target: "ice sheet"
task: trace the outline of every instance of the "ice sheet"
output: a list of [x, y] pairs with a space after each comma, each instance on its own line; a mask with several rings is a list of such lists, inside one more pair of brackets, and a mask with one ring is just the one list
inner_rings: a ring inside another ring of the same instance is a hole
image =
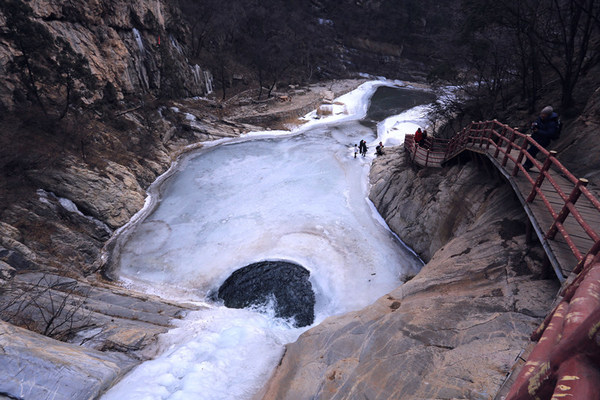
[[399, 285], [401, 274], [418, 271], [422, 263], [387, 228], [368, 200], [368, 174], [374, 146], [370, 147], [368, 157], [354, 157], [353, 146], [362, 139], [370, 142], [401, 140], [394, 131], [398, 121], [419, 123], [420, 109], [397, 120], [379, 124], [376, 132], [358, 120], [366, 115], [368, 100], [376, 88], [387, 83], [379, 81], [369, 83], [338, 99], [350, 113], [311, 121], [295, 131], [254, 133], [244, 138], [207, 146], [189, 156], [178, 165], [178, 171], [163, 183], [161, 204], [136, 229], [124, 246], [120, 259], [120, 273], [124, 283], [168, 297], [208, 302], [209, 308], [193, 313], [178, 323], [179, 327], [160, 337], [156, 359], [144, 363], [106, 394], [102, 399], [248, 399], [261, 387], [281, 356], [284, 344], [293, 341], [307, 328], [294, 329], [285, 321], [274, 318], [269, 310], [232, 310], [210, 302], [207, 297], [234, 271], [248, 264], [267, 259], [281, 259], [298, 263], [309, 270], [316, 295], [316, 324], [329, 316], [362, 308]]

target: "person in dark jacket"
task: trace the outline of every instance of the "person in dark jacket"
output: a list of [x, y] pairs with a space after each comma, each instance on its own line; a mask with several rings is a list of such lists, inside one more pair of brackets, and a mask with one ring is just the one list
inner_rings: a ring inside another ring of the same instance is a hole
[[421, 147], [427, 148], [427, 139], [428, 135], [427, 130], [423, 130], [422, 133], [422, 139], [420, 143], [419, 143]]
[[[553, 110], [552, 106], [546, 106], [541, 112], [539, 116], [532, 125], [532, 139], [536, 141], [540, 145], [545, 148], [550, 144], [551, 140], [555, 138], [558, 132], [559, 127], [558, 116]], [[534, 159], [539, 151], [537, 147], [530, 144], [528, 152]], [[531, 160], [527, 159], [522, 165], [528, 172], [533, 165]]]
[[368, 149], [365, 140], [361, 140], [359, 146], [359, 151], [364, 158]]

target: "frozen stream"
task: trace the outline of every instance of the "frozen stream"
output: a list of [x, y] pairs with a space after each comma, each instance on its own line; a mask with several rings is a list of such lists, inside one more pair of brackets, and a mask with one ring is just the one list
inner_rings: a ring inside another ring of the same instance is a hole
[[[122, 249], [118, 272], [124, 284], [172, 299], [194, 301], [205, 307], [176, 322], [178, 327], [160, 337], [153, 360], [143, 363], [106, 394], [103, 399], [247, 399], [258, 391], [279, 361], [285, 344], [293, 341], [308, 328], [293, 328], [291, 322], [274, 318], [272, 310], [236, 310], [211, 302], [207, 296], [218, 288], [232, 272], [254, 262], [265, 260], [285, 260], [297, 263], [308, 269], [316, 298], [314, 326], [327, 317], [364, 307], [398, 286], [402, 274], [417, 272], [422, 264], [389, 230], [368, 199], [368, 173], [376, 142], [383, 140], [386, 145], [401, 143], [404, 134], [414, 132], [416, 124], [422, 123], [424, 107], [411, 107], [432, 100], [430, 94], [389, 88], [390, 83], [370, 82], [338, 100], [345, 106], [334, 106], [334, 115], [324, 120], [313, 120], [291, 133], [271, 132], [252, 134], [243, 138], [209, 145], [189, 155], [177, 165], [177, 171], [160, 186], [161, 199], [157, 207], [135, 227]], [[354, 158], [353, 145], [363, 139], [370, 144], [367, 158]], [[364, 121], [370, 98], [380, 86], [367, 116], [383, 122]]]

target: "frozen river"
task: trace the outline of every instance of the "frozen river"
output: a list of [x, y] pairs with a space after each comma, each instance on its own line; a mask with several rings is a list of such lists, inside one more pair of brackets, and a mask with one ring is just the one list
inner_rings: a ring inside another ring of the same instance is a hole
[[[417, 272], [422, 263], [389, 230], [368, 199], [368, 174], [376, 143], [383, 141], [387, 146], [402, 143], [404, 134], [414, 132], [418, 124], [424, 125], [424, 103], [433, 101], [431, 93], [395, 88], [392, 83], [378, 81], [365, 84], [339, 99], [332, 116], [317, 121], [309, 114], [309, 122], [291, 132], [254, 133], [239, 139], [211, 144], [185, 157], [160, 187], [160, 202], [132, 231], [120, 254], [118, 273], [123, 283], [133, 288], [155, 293], [167, 298], [197, 302], [205, 307], [176, 322], [178, 327], [160, 337], [153, 360], [143, 363], [106, 394], [102, 399], [248, 399], [259, 390], [279, 361], [285, 344], [293, 341], [308, 328], [294, 328], [291, 322], [273, 317], [273, 310], [235, 310], [211, 301], [209, 296], [237, 269], [261, 260], [284, 260], [299, 264], [308, 270], [316, 301], [314, 326], [327, 317], [362, 308], [401, 284], [402, 275]], [[354, 157], [353, 146], [363, 138], [370, 144], [367, 157]]]

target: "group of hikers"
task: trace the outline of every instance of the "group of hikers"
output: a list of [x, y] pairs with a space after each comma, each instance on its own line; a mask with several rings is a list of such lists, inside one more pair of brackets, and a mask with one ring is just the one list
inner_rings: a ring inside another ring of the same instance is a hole
[[[359, 144], [355, 144], [354, 147], [354, 158], [356, 158], [358, 153], [360, 153], [364, 158], [366, 155], [368, 148], [365, 140], [361, 140]], [[378, 142], [380, 143], [376, 146], [376, 153], [377, 155], [381, 155], [385, 154], [384, 151], [384, 146], [382, 142]]]
[[[558, 115], [554, 110], [552, 106], [546, 106], [541, 111], [539, 115], [530, 127], [532, 139], [536, 141], [541, 147], [546, 148], [550, 145], [551, 141], [560, 137], [562, 125]], [[423, 130], [419, 127], [414, 135], [414, 140], [417, 145], [424, 148], [429, 149], [431, 143], [426, 140], [428, 136], [427, 131]], [[529, 143], [527, 151], [534, 160], [540, 150], [539, 147]], [[523, 168], [528, 171], [533, 167], [533, 163], [528, 157], [523, 164]]]

